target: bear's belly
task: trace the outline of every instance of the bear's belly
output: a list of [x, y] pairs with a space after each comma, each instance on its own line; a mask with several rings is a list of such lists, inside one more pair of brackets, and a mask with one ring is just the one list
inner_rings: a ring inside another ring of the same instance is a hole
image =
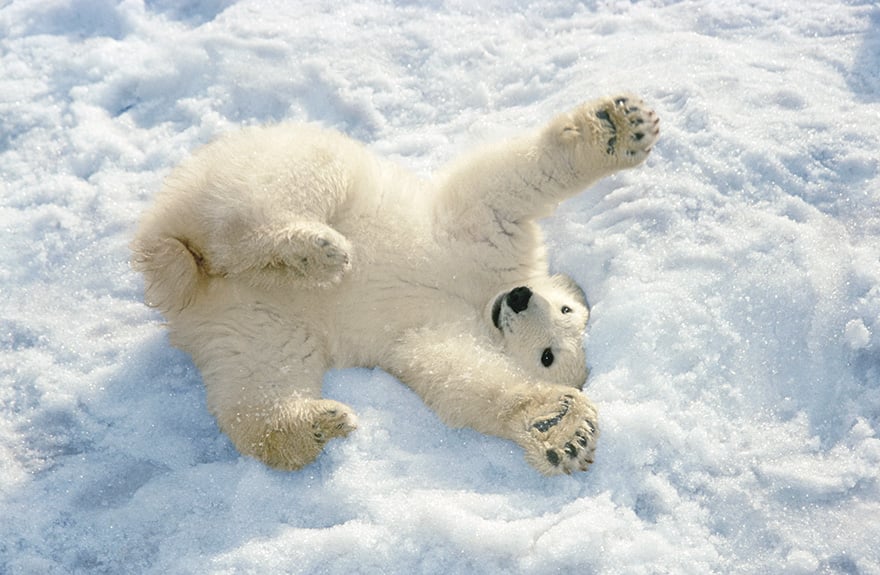
[[379, 265], [330, 291], [336, 296], [324, 306], [327, 311], [327, 335], [334, 367], [373, 367], [380, 364], [389, 351], [407, 331], [456, 320], [460, 321], [467, 318], [477, 319], [480, 313], [479, 308], [453, 292], [441, 282], [432, 280], [430, 274], [396, 266], [390, 267]]

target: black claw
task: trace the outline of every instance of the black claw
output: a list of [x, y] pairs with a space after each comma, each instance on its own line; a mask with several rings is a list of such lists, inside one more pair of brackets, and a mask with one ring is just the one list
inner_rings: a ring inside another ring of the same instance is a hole
[[621, 97], [615, 100], [615, 104], [620, 105], [622, 105], [628, 102], [628, 98], [624, 97]]
[[573, 459], [573, 458], [577, 457], [578, 449], [570, 442], [566, 444], [564, 448], [565, 452], [569, 457]]
[[586, 447], [588, 443], [588, 441], [585, 435], [584, 435], [580, 432], [579, 431], [576, 435], [576, 439], [578, 444], [582, 447]]
[[547, 459], [551, 465], [555, 466], [559, 466], [560, 459], [559, 454], [555, 451], [551, 449], [546, 451], [546, 455]]

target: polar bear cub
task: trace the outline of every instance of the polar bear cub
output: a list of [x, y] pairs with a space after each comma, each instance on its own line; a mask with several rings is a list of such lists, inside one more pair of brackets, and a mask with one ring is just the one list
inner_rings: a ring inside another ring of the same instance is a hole
[[350, 407], [321, 397], [322, 376], [328, 368], [354, 366], [382, 367], [413, 389], [445, 422], [513, 440], [524, 449], [527, 461], [546, 475], [586, 470], [593, 461], [598, 429], [596, 409], [580, 390], [587, 375], [582, 339], [589, 313], [583, 292], [568, 276], [550, 274], [538, 220], [597, 179], [643, 162], [658, 136], [658, 118], [640, 99], [626, 95], [587, 102], [522, 137], [483, 149], [452, 164], [432, 181], [424, 181], [371, 154], [364, 146], [336, 132], [294, 124], [247, 128], [204, 146], [172, 172], [133, 240], [133, 266], [145, 275], [145, 300], [165, 315], [173, 344], [190, 353], [203, 376], [209, 409], [239, 451], [280, 469], [297, 469], [314, 461], [330, 438], [345, 436], [357, 426]]

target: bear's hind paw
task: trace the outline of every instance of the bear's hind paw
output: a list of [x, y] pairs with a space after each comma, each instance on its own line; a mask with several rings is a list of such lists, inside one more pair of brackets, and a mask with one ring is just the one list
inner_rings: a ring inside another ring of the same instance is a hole
[[312, 434], [315, 440], [322, 444], [335, 437], [345, 437], [357, 428], [357, 421], [355, 416], [348, 409], [331, 407], [323, 411], [318, 413], [312, 423]]
[[286, 284], [293, 284], [308, 288], [333, 286], [340, 283], [352, 266], [352, 247], [347, 238], [329, 226], [318, 222], [298, 222], [277, 230], [262, 230], [254, 234], [252, 242], [258, 254], [257, 263], [246, 270], [251, 283], [257, 287], [273, 287]]
[[281, 247], [282, 258], [281, 263], [294, 269], [306, 280], [319, 284], [337, 284], [351, 267], [351, 246], [347, 238], [329, 226], [314, 222], [291, 226], [285, 242]]
[[321, 399], [296, 401], [292, 407], [276, 411], [268, 420], [259, 441], [242, 451], [251, 454], [271, 467], [283, 470], [294, 470], [302, 468], [316, 459], [328, 441], [337, 437], [344, 437], [356, 429], [357, 425], [356, 417], [346, 405], [332, 400]]
[[339, 283], [351, 267], [351, 263], [350, 247], [347, 240], [340, 235], [342, 242], [332, 242], [325, 238], [318, 238], [316, 241], [320, 258], [320, 266], [326, 278], [328, 278], [330, 284], [335, 284]]

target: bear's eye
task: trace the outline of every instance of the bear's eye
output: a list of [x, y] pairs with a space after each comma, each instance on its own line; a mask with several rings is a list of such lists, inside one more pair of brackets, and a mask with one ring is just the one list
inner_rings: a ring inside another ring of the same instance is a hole
[[561, 313], [564, 314], [568, 314], [572, 312], [573, 311], [570, 307], [566, 305], [561, 308]]
[[543, 352], [541, 358], [541, 362], [544, 367], [550, 367], [553, 363], [555, 358], [551, 348], [546, 348]]

